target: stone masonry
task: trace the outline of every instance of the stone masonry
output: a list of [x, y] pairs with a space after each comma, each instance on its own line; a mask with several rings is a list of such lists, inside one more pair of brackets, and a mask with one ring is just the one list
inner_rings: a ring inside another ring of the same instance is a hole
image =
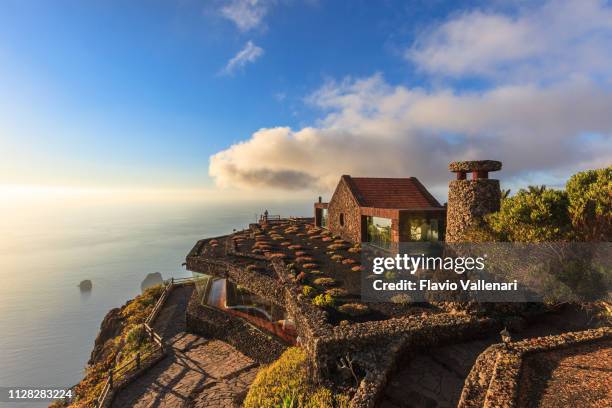
[[[472, 161], [454, 162], [449, 165], [449, 171], [457, 173], [457, 179], [449, 183], [446, 238], [446, 242], [462, 242], [464, 233], [471, 227], [478, 223], [481, 218], [487, 214], [498, 211], [500, 207], [501, 194], [499, 180], [488, 179], [488, 172], [500, 170], [502, 163], [497, 161], [484, 160], [482, 161]], [[467, 173], [472, 173], [472, 180], [467, 180]]]
[[343, 176], [334, 193], [328, 207], [328, 229], [334, 233], [351, 242], [362, 242], [361, 229], [361, 215], [359, 205], [353, 196], [347, 183], [350, 183], [350, 179], [346, 176]]

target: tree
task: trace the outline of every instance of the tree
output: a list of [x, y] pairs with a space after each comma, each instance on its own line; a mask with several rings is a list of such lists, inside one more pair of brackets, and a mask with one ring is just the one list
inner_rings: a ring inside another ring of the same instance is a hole
[[585, 241], [611, 241], [612, 235], [612, 166], [606, 168], [581, 172], [574, 175], [568, 180], [566, 187], [569, 203], [569, 212], [573, 228], [577, 239]]
[[503, 241], [524, 242], [564, 241], [571, 237], [571, 223], [568, 210], [568, 195], [563, 191], [531, 186], [528, 190], [522, 189], [515, 195], [502, 200], [500, 211], [486, 216], [484, 228], [493, 233], [498, 239]]

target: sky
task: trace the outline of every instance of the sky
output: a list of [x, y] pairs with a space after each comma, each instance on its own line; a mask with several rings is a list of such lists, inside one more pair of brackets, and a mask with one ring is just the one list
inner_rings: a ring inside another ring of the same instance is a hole
[[515, 189], [530, 184], [561, 186], [575, 171], [612, 165], [612, 3], [594, 0], [524, 1], [441, 1], [209, 0], [85, 1], [3, 0], [0, 6], [0, 187], [14, 192], [79, 190], [138, 191], [183, 191], [218, 198], [254, 196], [286, 197], [330, 195], [340, 175], [393, 177], [416, 176], [444, 202], [450, 160], [495, 159], [505, 163], [499, 175], [503, 186]]

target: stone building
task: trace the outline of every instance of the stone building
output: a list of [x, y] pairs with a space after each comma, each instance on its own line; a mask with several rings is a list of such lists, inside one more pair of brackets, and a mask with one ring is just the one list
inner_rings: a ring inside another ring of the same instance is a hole
[[444, 239], [446, 209], [438, 202], [416, 178], [366, 178], [343, 175], [338, 184], [329, 203], [320, 201], [314, 204], [316, 225], [325, 228], [351, 242], [368, 242], [386, 249], [395, 243], [413, 241], [436, 241]]
[[[463, 234], [472, 226], [478, 223], [484, 215], [494, 212], [499, 211], [501, 196], [499, 181], [487, 178], [489, 172], [501, 170], [502, 162], [489, 160], [479, 161], [459, 161], [450, 163], [449, 170], [456, 173], [456, 179], [449, 183], [446, 236], [446, 242], [463, 242]], [[467, 179], [467, 173], [471, 173], [471, 179]]]

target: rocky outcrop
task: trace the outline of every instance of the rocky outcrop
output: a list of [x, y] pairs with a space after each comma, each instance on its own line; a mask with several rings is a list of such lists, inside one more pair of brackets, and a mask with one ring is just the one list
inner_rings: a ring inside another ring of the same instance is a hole
[[107, 341], [112, 340], [119, 335], [120, 335], [125, 324], [125, 320], [121, 313], [122, 308], [114, 308], [107, 313], [101, 324], [100, 329], [95, 341], [94, 348], [87, 364], [92, 365], [102, 360], [106, 357], [106, 350], [105, 345]]
[[160, 272], [153, 272], [155, 273], [150, 273], [146, 275], [145, 279], [141, 282], [141, 291], [143, 292], [147, 289], [154, 286], [158, 285], [163, 284], [163, 278]]
[[83, 280], [78, 285], [80, 290], [84, 292], [91, 291], [92, 289], [92, 281], [90, 280]]

